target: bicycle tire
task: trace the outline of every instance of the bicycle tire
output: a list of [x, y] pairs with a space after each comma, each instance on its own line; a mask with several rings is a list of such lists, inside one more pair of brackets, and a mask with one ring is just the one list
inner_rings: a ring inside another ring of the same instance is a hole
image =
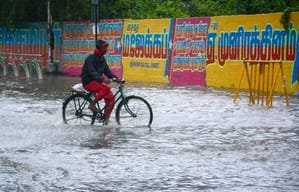
[[88, 108], [89, 103], [90, 105], [91, 99], [91, 98], [86, 95], [87, 94], [76, 93], [67, 98], [63, 104], [62, 114], [64, 123], [72, 125], [82, 125], [93, 124], [95, 120], [95, 116], [93, 112], [89, 109]]
[[[141, 127], [145, 127], [145, 126], [151, 129], [151, 125], [153, 120], [153, 112], [151, 107], [149, 103], [143, 98], [138, 96], [133, 95], [127, 97], [121, 102], [118, 105], [116, 109], [116, 115], [115, 113], [116, 122], [123, 127], [133, 127], [137, 128]], [[134, 113], [130, 115], [130, 111]], [[129, 110], [125, 108], [128, 106]]]

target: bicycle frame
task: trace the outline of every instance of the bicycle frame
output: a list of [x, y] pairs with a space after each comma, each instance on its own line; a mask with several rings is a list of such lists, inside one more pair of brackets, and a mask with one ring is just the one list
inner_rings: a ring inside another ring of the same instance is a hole
[[[65, 123], [71, 122], [75, 120], [83, 121], [87, 122], [91, 120], [91, 124], [94, 124], [94, 122], [105, 122], [104, 116], [106, 107], [107, 107], [106, 103], [103, 105], [104, 102], [100, 101], [97, 102], [96, 105], [98, 109], [96, 112], [93, 112], [87, 107], [94, 98], [96, 93], [85, 90], [82, 85], [78, 83], [72, 87], [72, 91], [70, 96], [63, 101], [63, 119]], [[117, 87], [114, 89], [113, 100], [114, 98], [113, 105], [115, 105], [115, 117], [118, 124], [121, 124], [121, 122], [128, 122], [127, 120], [128, 118], [144, 119], [142, 115], [138, 118], [140, 112], [143, 113], [141, 108], [139, 111], [139, 106], [138, 102], [142, 102], [141, 106], [145, 106], [146, 110], [149, 115], [148, 123], [148, 128], [151, 125], [153, 116], [151, 107], [147, 101], [141, 97], [133, 95], [125, 95], [124, 90], [124, 85], [125, 81], [114, 81], [117, 83]], [[67, 107], [69, 103], [71, 103], [69, 108]], [[137, 100], [137, 105], [135, 104]], [[120, 118], [122, 119], [120, 122]]]
[[[126, 98], [123, 92], [123, 90], [124, 82], [119, 82], [118, 89], [114, 94], [113, 96], [114, 98], [114, 106], [119, 101], [124, 102], [124, 105], [126, 110], [131, 116], [136, 117], [136, 114], [131, 111], [126, 103], [126, 99], [124, 98]], [[100, 108], [100, 110], [96, 113], [99, 114], [102, 116], [103, 116], [105, 107], [107, 106], [105, 104], [104, 107]], [[89, 93], [90, 95], [88, 96], [90, 96], [94, 93]], [[99, 108], [99, 106], [101, 105], [97, 104]]]

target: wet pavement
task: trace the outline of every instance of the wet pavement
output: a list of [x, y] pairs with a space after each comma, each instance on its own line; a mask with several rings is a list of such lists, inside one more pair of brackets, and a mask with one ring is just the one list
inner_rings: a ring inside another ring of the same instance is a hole
[[112, 192], [169, 191], [187, 192], [196, 191], [229, 192], [267, 191], [272, 192], [286, 192], [299, 191], [299, 99], [297, 95], [290, 98], [290, 106], [286, 108], [282, 97], [276, 96], [273, 101], [274, 107], [269, 109], [256, 105], [248, 105], [246, 95], [242, 93], [237, 104], [233, 103], [232, 92], [209, 89], [178, 87], [180, 88], [158, 85], [127, 84], [126, 93], [139, 95], [147, 99], [152, 106], [154, 113], [154, 119], [151, 132], [147, 129], [119, 127], [113, 118], [109, 126], [70, 126], [62, 123], [62, 102], [69, 92], [71, 86], [79, 81], [78, 77], [46, 76], [43, 80], [0, 77], [0, 191], [8, 192], [13, 191], [99, 191]]

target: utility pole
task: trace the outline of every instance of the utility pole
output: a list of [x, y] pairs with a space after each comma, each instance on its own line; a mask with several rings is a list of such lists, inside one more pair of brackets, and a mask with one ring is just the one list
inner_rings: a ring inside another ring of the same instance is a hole
[[47, 21], [48, 27], [47, 25], [48, 39], [48, 60], [49, 58], [48, 68], [49, 72], [53, 72], [55, 69], [53, 61], [53, 57], [54, 41], [54, 40], [53, 23], [51, 14], [50, 5], [50, 0], [48, 0], [47, 3]]
[[97, 27], [98, 23], [98, 19], [99, 15], [98, 13], [99, 9], [98, 10], [99, 6], [99, 0], [91, 0], [91, 20], [95, 22], [95, 45], [97, 41], [97, 35], [98, 25]]

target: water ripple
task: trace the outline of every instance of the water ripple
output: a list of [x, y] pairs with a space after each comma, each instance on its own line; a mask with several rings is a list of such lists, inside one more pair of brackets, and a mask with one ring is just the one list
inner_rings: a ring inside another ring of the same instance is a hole
[[209, 89], [185, 88], [174, 88], [162, 85], [152, 85], [148, 86], [133, 84], [129, 84], [125, 90], [130, 94], [142, 95], [150, 102], [154, 111], [153, 130], [119, 127], [114, 121], [108, 126], [72, 126], [64, 125], [61, 118], [61, 104], [72, 84], [78, 82], [78, 78], [62, 77], [48, 77], [44, 80], [19, 80], [7, 78], [0, 82], [0, 190], [5, 192], [12, 191], [105, 191], [109, 192], [156, 191], [189, 191], [238, 192], [257, 191], [270, 192], [274, 191], [291, 192], [299, 191], [299, 127], [299, 99], [295, 96], [290, 98], [290, 106], [286, 108], [278, 96], [274, 98], [274, 107], [269, 109], [256, 105], [248, 105], [246, 94], [241, 94], [237, 104], [233, 104], [231, 93]]

